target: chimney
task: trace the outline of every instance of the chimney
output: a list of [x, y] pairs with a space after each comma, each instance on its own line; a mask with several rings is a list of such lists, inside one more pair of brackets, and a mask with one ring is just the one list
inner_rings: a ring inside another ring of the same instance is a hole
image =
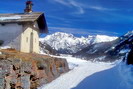
[[31, 0], [28, 0], [26, 3], [26, 8], [24, 10], [25, 13], [31, 13], [32, 12], [32, 8], [33, 4]]

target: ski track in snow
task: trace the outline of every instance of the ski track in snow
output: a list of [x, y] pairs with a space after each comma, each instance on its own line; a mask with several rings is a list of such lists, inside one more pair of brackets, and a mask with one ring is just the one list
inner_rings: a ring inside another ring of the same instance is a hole
[[50, 83], [45, 85], [38, 89], [132, 89], [131, 87], [129, 88], [124, 84], [126, 84], [122, 79], [119, 74], [118, 66], [115, 65], [117, 64], [105, 63], [91, 63], [93, 62], [83, 60], [70, 57], [63, 57], [61, 58], [66, 58], [69, 64], [69, 67], [72, 69], [67, 73], [61, 75], [61, 76]]

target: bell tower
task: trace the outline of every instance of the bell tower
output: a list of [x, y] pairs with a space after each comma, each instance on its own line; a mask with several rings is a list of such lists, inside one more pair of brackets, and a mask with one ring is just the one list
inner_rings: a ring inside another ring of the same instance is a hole
[[31, 13], [32, 11], [33, 2], [30, 0], [28, 0], [26, 3], [26, 8], [24, 10], [25, 13]]

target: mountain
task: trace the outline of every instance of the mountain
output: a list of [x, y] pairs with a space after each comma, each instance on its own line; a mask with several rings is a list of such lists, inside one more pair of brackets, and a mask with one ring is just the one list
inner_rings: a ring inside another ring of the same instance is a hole
[[42, 53], [54, 55], [59, 55], [59, 53], [49, 45], [47, 43], [43, 43], [39, 42], [41, 54]]
[[132, 44], [133, 40], [133, 32], [131, 32], [133, 31], [129, 32], [126, 34], [120, 37], [113, 41], [107, 42], [98, 43], [90, 45], [78, 52], [74, 54], [73, 55], [73, 56], [81, 58], [88, 60], [90, 60], [90, 59], [94, 61], [113, 61], [124, 57], [126, 53], [128, 53], [133, 46]]
[[104, 35], [97, 35], [95, 36], [89, 36], [87, 37], [92, 37], [91, 42], [89, 43], [93, 44], [105, 42], [110, 42], [118, 38], [119, 37], [115, 37]]
[[49, 35], [44, 38], [40, 38], [40, 40], [42, 44], [48, 44], [50, 46], [59, 53], [62, 54], [71, 54], [76, 53], [81, 50], [85, 48], [89, 45], [90, 45], [103, 42], [108, 42], [113, 40], [117, 38], [118, 37], [112, 37], [104, 35], [89, 36], [87, 37], [75, 37], [74, 35], [60, 32], [57, 32], [51, 35]]

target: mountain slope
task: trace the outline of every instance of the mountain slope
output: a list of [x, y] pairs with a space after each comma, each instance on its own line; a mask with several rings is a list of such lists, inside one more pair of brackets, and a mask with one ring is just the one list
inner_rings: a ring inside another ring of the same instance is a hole
[[39, 43], [40, 47], [40, 53], [45, 54], [43, 53], [48, 54], [55, 55], [59, 55], [58, 52], [49, 45], [46, 43], [40, 43], [42, 42]]
[[56, 32], [58, 33], [55, 33], [51, 35], [46, 36], [45, 38], [41, 38], [41, 43], [43, 44], [47, 43], [46, 44], [50, 45], [53, 49], [57, 50], [58, 53], [66, 54], [70, 54], [75, 53], [81, 50], [89, 45], [102, 42], [106, 42], [111, 41], [117, 38], [118, 37], [112, 37], [104, 35], [89, 36], [85, 38], [86, 37], [81, 37], [81, 38], [73, 36], [75, 35], [60, 32]]
[[84, 47], [86, 47], [88, 43], [88, 39], [84, 38], [85, 37], [79, 38], [75, 37], [71, 34], [64, 33], [58, 32], [57, 33], [50, 35], [49, 35], [42, 39], [44, 40], [40, 42], [45, 43], [46, 43], [52, 47], [52, 48], [56, 50], [60, 53], [67, 53], [65, 54], [69, 53], [73, 53], [78, 51]]
[[87, 60], [91, 60], [90, 59], [94, 61], [113, 61], [117, 59], [119, 59], [124, 56], [125, 56], [126, 53], [130, 51], [130, 50], [133, 46], [132, 44], [133, 40], [133, 32], [128, 32], [128, 33], [124, 35], [113, 41], [109, 42], [104, 42], [90, 45], [82, 50], [72, 55], [76, 56], [74, 57], [79, 57]]
[[116, 37], [104, 35], [97, 35], [92, 37], [94, 38], [92, 39], [91, 40], [91, 44], [94, 44], [104, 42], [109, 42], [114, 40], [118, 38]]

